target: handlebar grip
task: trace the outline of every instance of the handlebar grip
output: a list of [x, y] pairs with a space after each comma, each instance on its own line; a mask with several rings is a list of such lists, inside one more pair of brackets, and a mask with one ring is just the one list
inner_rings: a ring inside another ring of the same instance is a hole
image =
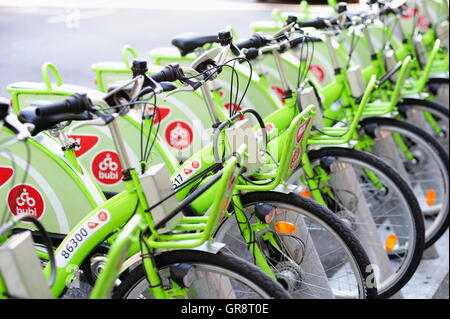
[[316, 42], [320, 42], [322, 41], [320, 38], [312, 36], [300, 36], [289, 41], [291, 48], [294, 48], [298, 46], [299, 44], [306, 43], [311, 42], [309, 43]]
[[325, 23], [325, 19], [321, 18], [317, 18], [317, 19], [305, 21], [298, 21], [297, 23], [298, 27], [302, 28], [305, 27], [312, 27], [318, 29], [324, 29], [330, 27]]
[[246, 59], [248, 60], [252, 60], [256, 59], [259, 55], [260, 54], [259, 49], [255, 48], [249, 48], [245, 54]]
[[151, 75], [149, 76], [156, 82], [174, 82], [174, 81], [182, 79], [184, 77], [184, 73], [178, 64], [172, 64], [167, 66], [162, 70]]
[[260, 48], [271, 42], [262, 35], [258, 34], [255, 34], [247, 40], [237, 43], [236, 45], [239, 49], [248, 48], [246, 49], [255, 48]]
[[90, 109], [92, 103], [86, 94], [75, 93], [74, 95], [67, 99], [62, 101], [53, 103], [46, 105], [41, 105], [36, 107], [35, 111], [37, 116], [41, 117], [54, 115], [68, 113], [74, 114], [78, 114], [82, 113], [86, 110]]

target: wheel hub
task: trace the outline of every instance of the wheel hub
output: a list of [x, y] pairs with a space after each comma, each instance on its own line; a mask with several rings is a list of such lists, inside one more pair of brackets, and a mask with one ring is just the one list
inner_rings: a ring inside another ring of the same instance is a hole
[[291, 293], [297, 290], [302, 286], [303, 279], [303, 273], [300, 267], [296, 263], [289, 261], [284, 261], [286, 262], [281, 262], [277, 264], [276, 269], [276, 277], [287, 290]]

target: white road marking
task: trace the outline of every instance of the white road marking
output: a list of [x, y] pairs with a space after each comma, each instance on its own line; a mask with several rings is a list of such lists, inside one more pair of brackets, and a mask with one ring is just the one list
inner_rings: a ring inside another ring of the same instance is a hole
[[72, 7], [74, 8], [66, 8], [66, 13], [55, 15], [48, 17], [47, 22], [51, 24], [58, 23], [63, 23], [67, 24], [74, 23], [81, 20], [95, 18], [110, 15], [118, 11], [114, 9], [105, 9], [89, 10], [85, 10], [81, 13], [79, 8]]
[[51, 0], [0, 0], [0, 6], [23, 7], [39, 7], [62, 8], [77, 8], [82, 9], [91, 8], [142, 9], [174, 9], [186, 11], [194, 11], [209, 10], [220, 11], [224, 10], [231, 11], [263, 11], [275, 8], [282, 10], [294, 10], [299, 8], [298, 4], [261, 3], [253, 2], [235, 2], [224, 0], [171, 0], [159, 1], [137, 0], [132, 2], [120, 0], [79, 0], [75, 2], [71, 0], [61, 0], [57, 1]]

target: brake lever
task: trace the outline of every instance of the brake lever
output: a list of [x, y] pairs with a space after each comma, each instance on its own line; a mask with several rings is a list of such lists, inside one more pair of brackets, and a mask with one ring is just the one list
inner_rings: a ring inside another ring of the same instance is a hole
[[145, 85], [148, 80], [151, 84], [150, 86], [153, 88], [154, 94], [158, 94], [162, 92], [163, 92], [163, 87], [157, 82], [152, 78], [149, 76], [145, 75], [144, 83]]
[[17, 141], [21, 141], [25, 140], [30, 137], [31, 137], [31, 133], [30, 132], [34, 129], [34, 125], [30, 123], [21, 123], [14, 117], [9, 114], [5, 117], [4, 121], [4, 125], [16, 133], [16, 139]]
[[[181, 92], [190, 92], [195, 90], [194, 87], [190, 86], [184, 86], [168, 92], [164, 93], [160, 95], [165, 103], [168, 97], [176, 93]], [[197, 81], [196, 83], [198, 83]]]
[[[185, 79], [180, 79], [180, 83], [181, 82], [192, 88], [192, 92], [196, 90], [203, 85], [204, 81], [202, 80], [197, 81], [197, 82], [192, 80], [188, 78], [183, 78]], [[203, 76], [203, 74], [198, 72], [194, 67], [188, 66], [183, 66], [182, 69], [183, 72], [189, 74], [193, 74], [194, 78], [196, 76]]]
[[107, 125], [117, 118], [120, 115], [117, 113], [111, 113], [106, 116], [103, 114], [95, 119], [83, 121], [78, 122], [69, 128], [67, 135], [72, 135], [73, 131], [74, 131], [79, 128], [85, 126], [103, 126]]
[[30, 132], [34, 129], [34, 125], [30, 123], [20, 123], [14, 118], [9, 115], [8, 114], [0, 124], [0, 130], [4, 126], [9, 129], [15, 133], [11, 138], [1, 141], [0, 149], [0, 153], [7, 149], [18, 142], [23, 141], [32, 136]]
[[277, 32], [272, 36], [272, 40], [273, 40], [278, 37], [282, 35], [286, 32], [288, 32], [291, 28], [295, 27], [295, 26], [297, 22], [295, 21], [296, 22], [292, 22]]

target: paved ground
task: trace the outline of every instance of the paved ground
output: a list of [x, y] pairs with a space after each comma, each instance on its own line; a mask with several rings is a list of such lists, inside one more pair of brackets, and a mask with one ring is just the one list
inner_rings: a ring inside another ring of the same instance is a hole
[[[52, 61], [60, 71], [63, 82], [94, 87], [93, 79], [94, 75], [90, 68], [90, 64], [101, 61], [120, 61], [120, 49], [125, 44], [131, 44], [143, 58], [151, 48], [170, 45], [170, 39], [177, 34], [189, 31], [200, 33], [216, 33], [229, 24], [233, 25], [241, 36], [245, 37], [251, 34], [248, 25], [252, 20], [270, 20], [272, 8], [278, 7], [283, 10], [296, 10], [296, 5], [276, 3], [256, 3], [252, 0], [178, 0], [148, 1], [140, 0], [131, 2], [120, 0], [79, 0], [76, 7], [69, 0], [0, 0], [0, 96], [9, 96], [4, 88], [10, 83], [17, 81], [41, 81], [40, 67], [44, 61]], [[408, 298], [449, 298], [448, 273], [448, 230], [446, 234], [437, 244], [440, 258], [422, 261], [417, 273], [402, 293]], [[85, 296], [88, 289], [86, 285], [82, 285], [82, 289], [70, 291], [66, 297], [78, 297]]]
[[432, 298], [439, 299], [449, 299], [449, 285], [448, 281], [449, 263], [449, 232], [448, 230], [436, 243], [433, 247], [424, 253], [424, 257], [421, 262], [416, 272], [412, 278], [402, 290], [403, 297], [410, 299], [428, 299]]
[[447, 274], [436, 292], [433, 297], [433, 299], [448, 299], [449, 297], [449, 273], [447, 273]]

